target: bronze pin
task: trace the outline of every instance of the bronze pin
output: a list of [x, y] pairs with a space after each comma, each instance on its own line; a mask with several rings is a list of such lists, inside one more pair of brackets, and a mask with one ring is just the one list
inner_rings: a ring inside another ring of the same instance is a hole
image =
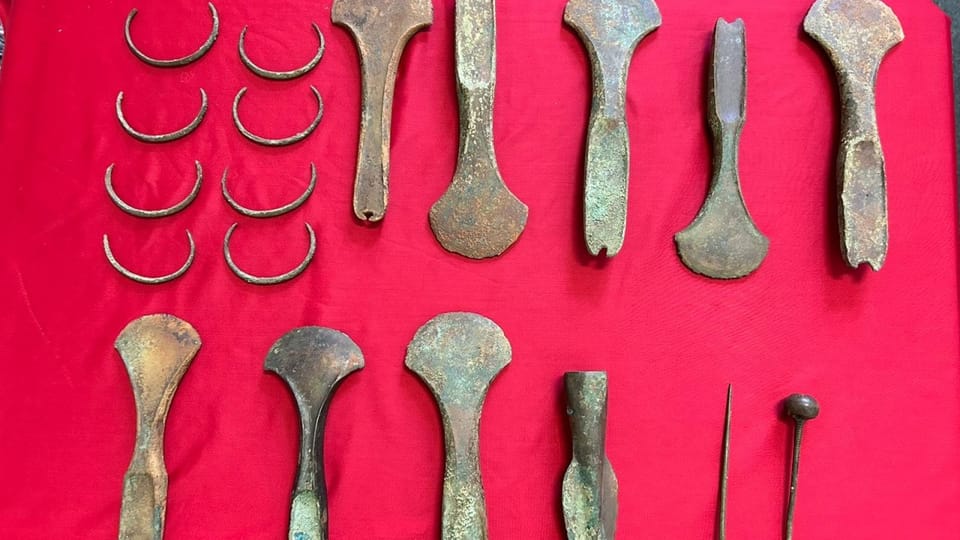
[[721, 540], [726, 540], [726, 526], [727, 508], [729, 460], [730, 446], [730, 432], [732, 408], [732, 384], [728, 386], [722, 448], [719, 493], [718, 497], [717, 528], [716, 539]]
[[115, 346], [125, 365], [131, 382], [137, 409], [137, 434], [133, 457], [124, 479], [119, 535], [120, 540], [161, 539], [163, 535], [167, 498], [168, 479], [163, 456], [163, 440], [167, 414], [178, 385], [201, 345], [200, 337], [190, 324], [171, 315], [158, 314], [142, 317], [130, 323], [116, 339]]
[[820, 409], [818, 402], [811, 395], [793, 394], [785, 400], [785, 412], [795, 421], [793, 456], [791, 477], [785, 519], [785, 540], [792, 540], [793, 534], [794, 515], [796, 502], [800, 460], [801, 443], [804, 425], [806, 421], [815, 419], [819, 415]]

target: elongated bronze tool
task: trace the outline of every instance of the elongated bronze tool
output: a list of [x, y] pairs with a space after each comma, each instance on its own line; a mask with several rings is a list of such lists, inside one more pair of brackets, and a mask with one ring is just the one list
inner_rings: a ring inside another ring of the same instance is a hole
[[301, 421], [300, 451], [296, 484], [292, 497], [289, 531], [289, 540], [326, 540], [328, 532], [327, 497], [323, 464], [323, 433], [330, 401], [338, 385], [350, 374], [363, 368], [364, 360], [359, 347], [345, 334], [328, 328], [305, 327], [293, 330], [282, 337], [272, 346], [265, 362], [265, 370], [279, 375], [290, 388], [296, 401]]
[[441, 539], [446, 540], [487, 540], [486, 511], [479, 462], [479, 425], [483, 403], [492, 381], [510, 362], [512, 353], [510, 344], [501, 329], [492, 321], [479, 315], [467, 313], [448, 313], [436, 317], [420, 328], [408, 347], [405, 365], [420, 377], [433, 393], [439, 407], [443, 423], [446, 452], [443, 489]]
[[383, 220], [387, 208], [390, 164], [390, 145], [392, 110], [395, 83], [398, 67], [404, 48], [412, 36], [433, 22], [433, 8], [430, 0], [395, 0], [387, 2], [380, 0], [335, 0], [332, 9], [332, 21], [351, 30], [361, 58], [363, 92], [360, 137], [353, 204], [354, 213], [358, 219], [373, 222]]
[[744, 277], [756, 270], [767, 255], [770, 242], [757, 228], [747, 210], [740, 187], [738, 158], [740, 137], [745, 120], [746, 102], [746, 55], [744, 22], [738, 19], [731, 24], [720, 18], [716, 23], [714, 48], [710, 85], [708, 118], [713, 134], [714, 158], [713, 177], [706, 201], [692, 224], [675, 236], [679, 254], [684, 264], [694, 272], [716, 279], [734, 279]]
[[132, 386], [137, 409], [137, 433], [133, 457], [124, 479], [119, 535], [120, 540], [162, 539], [167, 501], [168, 478], [163, 455], [163, 437], [168, 411], [178, 385], [201, 345], [199, 335], [190, 324], [171, 315], [147, 315], [130, 323], [116, 339], [115, 346], [125, 364]]
[[885, 161], [877, 126], [875, 84], [881, 62], [891, 48], [903, 40], [904, 36], [899, 20], [890, 8], [878, 0], [817, 0], [804, 20], [804, 30], [820, 43], [827, 52], [835, 66], [840, 87], [841, 119], [841, 139], [838, 157], [839, 205], [839, 221], [843, 254], [849, 266], [856, 268], [865, 263], [878, 272], [885, 262], [888, 246], [888, 223]]
[[564, 21], [578, 33], [586, 47], [592, 64], [593, 84], [593, 97], [587, 139], [584, 204], [585, 244], [592, 255], [614, 256], [621, 250], [625, 236], [630, 166], [630, 145], [626, 114], [627, 77], [631, 60], [637, 45], [644, 37], [661, 25], [662, 17], [654, 0], [570, 0], [565, 8]]
[[818, 417], [820, 410], [819, 404], [812, 396], [800, 394], [793, 394], [784, 401], [786, 413], [795, 421], [793, 456], [791, 478], [787, 506], [785, 514], [785, 540], [793, 540], [793, 529], [799, 471], [801, 445], [804, 425], [806, 421], [812, 420]]
[[573, 372], [565, 374], [565, 382], [573, 443], [573, 457], [562, 481], [562, 503], [568, 540], [612, 540], [615, 536], [618, 507], [618, 481], [605, 452], [607, 405], [607, 374], [603, 372]]
[[726, 523], [727, 511], [729, 458], [730, 448], [730, 432], [732, 408], [732, 385], [728, 385], [721, 457], [720, 482], [718, 500], [717, 523], [717, 528], [716, 539], [721, 540], [726, 540]]
[[474, 259], [497, 257], [516, 242], [526, 225], [529, 209], [505, 185], [499, 171], [494, 151], [493, 130], [493, 113], [496, 67], [495, 0], [457, 0], [455, 9], [456, 27], [455, 46], [456, 68], [460, 106], [460, 144], [457, 168], [450, 187], [431, 209], [429, 218], [433, 232], [442, 246], [449, 251]]

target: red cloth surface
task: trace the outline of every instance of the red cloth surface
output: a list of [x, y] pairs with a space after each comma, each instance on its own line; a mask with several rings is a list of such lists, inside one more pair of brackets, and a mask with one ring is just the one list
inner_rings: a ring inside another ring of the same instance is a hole
[[[439, 413], [427, 388], [403, 366], [406, 345], [423, 322], [444, 311], [478, 311], [502, 325], [515, 355], [488, 395], [481, 426], [481, 458], [491, 539], [552, 539], [565, 537], [558, 493], [571, 454], [561, 376], [568, 370], [607, 370], [610, 377], [607, 452], [620, 480], [619, 538], [713, 538], [725, 385], [734, 383], [729, 531], [731, 538], [779, 538], [792, 427], [778, 416], [780, 400], [794, 391], [812, 392], [824, 407], [805, 440], [795, 535], [803, 539], [955, 539], [960, 531], [960, 401], [956, 212], [948, 21], [930, 1], [889, 0], [908, 37], [884, 62], [878, 81], [878, 113], [889, 178], [890, 254], [881, 273], [846, 269], [838, 246], [834, 172], [839, 104], [831, 65], [800, 27], [811, 0], [661, 0], [663, 26], [640, 44], [632, 62], [628, 101], [632, 156], [628, 232], [623, 254], [604, 264], [588, 258], [581, 237], [582, 154], [591, 94], [585, 48], [562, 22], [564, 0], [499, 1], [495, 136], [500, 166], [507, 184], [530, 208], [529, 225], [517, 244], [498, 260], [475, 262], [447, 253], [433, 239], [426, 215], [453, 175], [459, 134], [453, 58], [453, 0], [436, 1], [434, 26], [413, 38], [401, 63], [394, 110], [390, 208], [382, 227], [361, 226], [350, 212], [360, 104], [359, 60], [349, 34], [330, 23], [330, 2], [220, 2], [221, 36], [208, 56], [186, 68], [163, 70], [140, 63], [123, 44], [123, 22], [131, 7], [141, 9], [133, 30], [141, 48], [162, 58], [186, 54], [204, 40], [211, 24], [204, 1], [15, 1], [8, 15], [8, 48], [0, 78], [0, 228], [2, 232], [0, 344], [0, 535], [4, 538], [111, 538], [117, 533], [122, 479], [133, 448], [135, 408], [129, 382], [112, 342], [129, 320], [164, 311], [193, 323], [204, 343], [172, 403], [165, 444], [170, 481], [166, 538], [285, 538], [297, 454], [298, 419], [285, 383], [262, 369], [270, 344], [295, 326], [322, 325], [345, 331], [363, 348], [367, 367], [340, 386], [330, 410], [324, 443], [331, 539], [430, 539], [439, 535], [443, 450]], [[710, 177], [710, 142], [705, 120], [705, 77], [715, 20], [720, 17], [745, 19], [749, 58], [748, 117], [742, 140], [741, 179], [749, 209], [772, 246], [757, 274], [737, 282], [716, 282], [691, 274], [677, 258], [672, 236], [694, 219]], [[249, 271], [269, 275], [294, 267], [306, 251], [305, 220], [318, 231], [318, 257], [302, 278], [267, 289], [245, 284], [228, 271], [220, 249], [225, 231], [238, 220], [233, 256]], [[315, 112], [311, 83], [323, 93], [326, 114], [318, 130], [304, 142], [285, 149], [265, 149], [244, 140], [232, 125], [229, 107], [239, 87], [250, 87], [240, 111], [251, 130], [278, 137], [302, 130]], [[132, 204], [152, 208], [173, 204], [191, 190], [195, 158], [204, 165], [205, 183], [198, 200], [184, 213], [155, 222], [129, 217], [110, 204], [103, 186], [104, 170], [115, 162], [115, 189]], [[320, 67], [302, 79], [283, 83], [260, 80], [241, 66], [236, 49], [240, 29], [248, 24], [247, 51], [263, 65], [286, 70], [308, 60], [316, 49], [311, 20], [323, 28], [328, 46]], [[266, 222], [238, 217], [223, 201], [217, 181], [228, 166], [234, 196], [253, 207], [277, 206], [301, 194], [314, 161], [320, 186], [305, 208]], [[113, 111], [120, 90], [130, 122], [148, 132], [183, 126], [198, 111], [200, 87], [210, 95], [210, 113], [195, 134], [175, 143], [150, 146], [123, 133]], [[179, 267], [186, 254], [185, 228], [197, 238], [197, 264], [176, 283], [153, 287], [127, 281], [106, 264], [100, 235], [109, 233], [117, 258], [144, 274], [162, 274]]]

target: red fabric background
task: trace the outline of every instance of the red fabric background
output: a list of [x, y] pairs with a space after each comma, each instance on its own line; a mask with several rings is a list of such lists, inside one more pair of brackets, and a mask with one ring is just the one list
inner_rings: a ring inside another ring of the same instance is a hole
[[[204, 1], [15, 1], [8, 15], [8, 48], [0, 79], [0, 224], [2, 235], [0, 346], [0, 536], [7, 538], [116, 537], [123, 474], [131, 456], [135, 428], [133, 394], [112, 340], [131, 319], [168, 311], [193, 323], [205, 343], [173, 401], [165, 443], [170, 478], [167, 538], [284, 538], [296, 459], [297, 416], [283, 382], [261, 370], [266, 351], [279, 336], [297, 326], [318, 324], [343, 330], [363, 348], [368, 366], [338, 389], [325, 434], [331, 539], [421, 539], [438, 537], [443, 453], [439, 415], [429, 392], [403, 365], [406, 344], [420, 325], [442, 311], [473, 310], [498, 321], [513, 344], [514, 360], [492, 387], [483, 413], [481, 448], [491, 539], [563, 538], [558, 488], [570, 455], [561, 379], [567, 370], [602, 369], [610, 372], [608, 453], [620, 480], [619, 538], [712, 538], [725, 384], [734, 383], [729, 533], [732, 538], [777, 538], [780, 533], [791, 425], [778, 418], [778, 401], [793, 391], [811, 392], [824, 406], [806, 439], [795, 536], [805, 539], [956, 539], [960, 529], [960, 395], [956, 212], [947, 20], [930, 1], [891, 0], [908, 38], [888, 56], [878, 79], [879, 122], [888, 161], [891, 233], [889, 262], [880, 273], [845, 269], [837, 241], [833, 177], [838, 101], [828, 60], [799, 28], [811, 0], [661, 0], [664, 25], [638, 47], [631, 69], [628, 110], [633, 151], [628, 238], [622, 255], [603, 265], [587, 257], [581, 241], [581, 172], [590, 87], [586, 51], [562, 22], [563, 0], [499, 1], [496, 142], [503, 178], [530, 209], [529, 226], [515, 247], [497, 261], [472, 262], [444, 252], [431, 235], [426, 214], [454, 174], [458, 121], [453, 66], [453, 1], [435, 1], [435, 25], [412, 40], [401, 65], [394, 111], [391, 204], [382, 227], [356, 224], [350, 209], [359, 117], [359, 62], [350, 36], [330, 23], [330, 2], [218, 2], [222, 34], [208, 57], [184, 69], [162, 70], [141, 64], [123, 45], [122, 22], [132, 6], [141, 10], [133, 31], [142, 48], [159, 56], [183, 55], [203, 40], [211, 24]], [[741, 157], [744, 194], [757, 224], [772, 240], [770, 255], [756, 275], [730, 284], [702, 279], [682, 267], [671, 237], [691, 221], [702, 201], [710, 173], [704, 82], [715, 19], [744, 17], [749, 50], [749, 104]], [[250, 272], [271, 273], [294, 267], [306, 249], [303, 221], [313, 223], [320, 239], [317, 260], [302, 278], [270, 289], [245, 285], [227, 270], [221, 252], [222, 235], [235, 220], [234, 255]], [[307, 141], [287, 149], [268, 150], [243, 140], [231, 124], [230, 104], [239, 87], [250, 86], [242, 112], [251, 130], [276, 137], [301, 130], [314, 112], [310, 83], [321, 89], [327, 110], [320, 128]], [[198, 201], [177, 217], [156, 221], [135, 220], [112, 206], [103, 189], [103, 171], [114, 161], [116, 189], [132, 204], [164, 207], [189, 192], [195, 158], [205, 166], [206, 182]], [[219, 175], [229, 165], [233, 193], [252, 206], [277, 206], [302, 192], [311, 160], [319, 167], [320, 184], [310, 203], [290, 216], [262, 222], [238, 218], [219, 195]], [[248, 50], [262, 64], [286, 69], [310, 58], [315, 46], [308, 22], [321, 24], [328, 48], [320, 67], [302, 80], [284, 83], [261, 81], [243, 68], [236, 53], [239, 31], [249, 23]], [[127, 118], [146, 131], [180, 126], [196, 113], [201, 86], [210, 94], [211, 111], [198, 132], [176, 143], [150, 147], [123, 134], [112, 110], [116, 94], [125, 90]], [[198, 262], [180, 281], [154, 288], [129, 282], [107, 266], [99, 240], [109, 232], [118, 258], [143, 273], [166, 273], [184, 260], [186, 227], [198, 241]]]

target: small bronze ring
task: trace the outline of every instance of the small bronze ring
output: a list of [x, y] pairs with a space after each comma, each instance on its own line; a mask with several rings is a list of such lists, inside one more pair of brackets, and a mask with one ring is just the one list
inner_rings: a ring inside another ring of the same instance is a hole
[[157, 210], [145, 210], [134, 207], [122, 200], [113, 188], [112, 175], [115, 165], [111, 164], [106, 170], [105, 179], [106, 190], [111, 200], [123, 211], [134, 216], [144, 218], [160, 218], [173, 215], [185, 209], [195, 200], [199, 193], [201, 188], [203, 175], [201, 163], [195, 160], [196, 172], [196, 180], [192, 191], [180, 202], [168, 208]]
[[274, 209], [264, 210], [257, 210], [249, 209], [239, 204], [229, 193], [227, 186], [228, 169], [224, 171], [221, 183], [223, 197], [230, 206], [239, 213], [246, 216], [254, 218], [271, 218], [286, 214], [295, 210], [304, 204], [312, 194], [316, 186], [317, 180], [316, 166], [312, 163], [310, 164], [311, 174], [311, 179], [306, 191], [302, 195], [292, 202], [283, 206]]
[[124, 115], [122, 108], [124, 93], [121, 91], [118, 95], [116, 103], [116, 114], [124, 130], [133, 137], [143, 142], [152, 143], [161, 143], [168, 142], [180, 139], [190, 134], [200, 125], [206, 114], [208, 109], [208, 100], [206, 92], [201, 87], [201, 107], [199, 113], [191, 123], [185, 127], [176, 131], [170, 133], [153, 135], [143, 133], [135, 129], [129, 124]]
[[157, 277], [149, 277], [140, 275], [129, 270], [119, 263], [113, 254], [109, 242], [108, 235], [104, 233], [103, 240], [103, 246], [106, 257], [110, 264], [121, 274], [131, 280], [144, 284], [162, 284], [176, 279], [183, 275], [192, 265], [195, 259], [196, 251], [194, 240], [189, 230], [186, 231], [189, 244], [189, 255], [187, 260], [180, 269], [168, 275]]
[[316, 23], [311, 23], [319, 39], [319, 47], [317, 53], [307, 64], [300, 68], [288, 71], [273, 71], [267, 70], [258, 66], [249, 58], [245, 49], [245, 37], [248, 27], [245, 25], [241, 32], [239, 42], [239, 54], [242, 62], [248, 69], [257, 75], [264, 78], [274, 80], [291, 80], [302, 76], [314, 69], [322, 59], [325, 49], [325, 39], [319, 27]]
[[178, 67], [187, 65], [197, 60], [206, 54], [212, 47], [218, 36], [220, 24], [218, 13], [212, 2], [208, 4], [212, 15], [213, 25], [210, 35], [200, 48], [190, 55], [183, 57], [169, 60], [155, 59], [145, 54], [134, 44], [131, 33], [131, 25], [138, 12], [136, 8], [132, 9], [126, 20], [125, 27], [125, 38], [128, 46], [133, 54], [142, 61], [150, 65], [157, 67]]
[[316, 251], [316, 238], [313, 230], [309, 223], [305, 223], [309, 238], [310, 246], [307, 254], [304, 260], [294, 269], [282, 275], [271, 277], [258, 277], [243, 271], [237, 266], [232, 257], [230, 252], [229, 243], [232, 235], [239, 223], [234, 223], [228, 230], [225, 237], [223, 250], [227, 265], [235, 275], [248, 283], [256, 285], [273, 285], [282, 283], [293, 279], [303, 273], [312, 261]]
[[318, 111], [312, 123], [303, 131], [290, 137], [278, 139], [273, 139], [261, 137], [252, 133], [246, 129], [240, 119], [238, 110], [241, 99], [248, 89], [245, 87], [240, 90], [236, 96], [233, 105], [233, 119], [237, 128], [244, 137], [253, 142], [266, 146], [275, 147], [291, 145], [304, 139], [308, 136], [316, 129], [320, 122], [323, 115], [323, 104], [320, 92], [313, 86], [309, 87], [317, 99], [318, 107]]

